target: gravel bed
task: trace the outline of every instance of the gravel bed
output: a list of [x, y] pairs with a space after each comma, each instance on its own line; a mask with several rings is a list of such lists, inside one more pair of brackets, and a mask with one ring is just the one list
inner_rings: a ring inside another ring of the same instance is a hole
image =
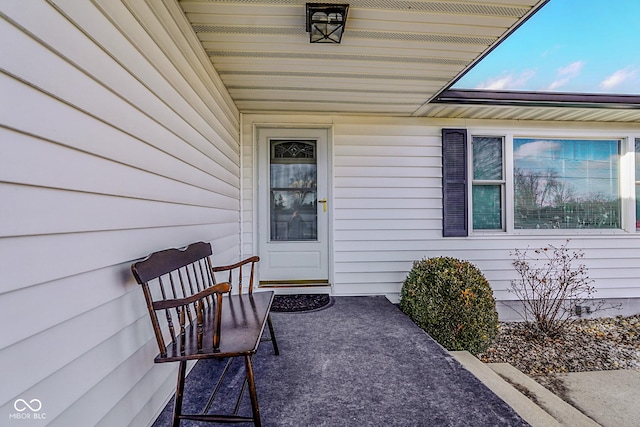
[[485, 363], [508, 363], [557, 394], [562, 394], [562, 385], [555, 375], [559, 373], [625, 369], [640, 369], [640, 315], [626, 317], [587, 319], [581, 319], [569, 325], [565, 333], [554, 338], [535, 336], [523, 322], [500, 323], [498, 335], [494, 344], [485, 352], [477, 356]]

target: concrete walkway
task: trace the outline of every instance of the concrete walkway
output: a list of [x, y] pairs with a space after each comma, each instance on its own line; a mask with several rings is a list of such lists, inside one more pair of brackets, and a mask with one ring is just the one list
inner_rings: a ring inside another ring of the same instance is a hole
[[640, 425], [640, 370], [618, 370], [616, 371], [602, 371], [578, 373], [570, 373], [560, 376], [567, 390], [567, 399], [577, 408], [604, 427], [636, 427]]
[[640, 425], [640, 370], [605, 371], [570, 373], [559, 376], [566, 388], [566, 396], [562, 399], [507, 363], [484, 364], [468, 352], [451, 352], [454, 357], [510, 406], [533, 427], [559, 426], [574, 427], [636, 427]]
[[[529, 427], [520, 415], [452, 357], [450, 353], [430, 337], [385, 297], [333, 297], [334, 305], [321, 310], [307, 312], [271, 313], [281, 355], [275, 357], [271, 345], [261, 345], [253, 360], [262, 424], [269, 427], [381, 427], [433, 426], [464, 427]], [[224, 370], [224, 363], [202, 360], [197, 363], [188, 376], [184, 398], [184, 412], [200, 413], [207, 405], [210, 390], [216, 387], [216, 380]], [[233, 363], [227, 374], [212, 408], [217, 412], [234, 412], [235, 397], [242, 391], [245, 377], [243, 359]], [[172, 407], [171, 402], [156, 420], [155, 427], [170, 425]], [[247, 392], [239, 405], [239, 415], [251, 414], [251, 409]], [[184, 419], [182, 427], [201, 425]]]

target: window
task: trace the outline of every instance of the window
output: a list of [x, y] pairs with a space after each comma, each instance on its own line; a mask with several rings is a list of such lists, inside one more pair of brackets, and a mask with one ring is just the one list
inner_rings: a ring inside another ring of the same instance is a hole
[[635, 139], [635, 190], [636, 198], [635, 196], [636, 206], [636, 229], [640, 231], [640, 139]]
[[[509, 137], [501, 135], [467, 135], [466, 129], [443, 129], [443, 192], [444, 236], [467, 236], [467, 223], [474, 231], [483, 232], [529, 230], [594, 230], [623, 229], [621, 189], [635, 182], [636, 230], [640, 231], [640, 138], [635, 139], [635, 177], [621, 176], [620, 164], [623, 141], [618, 139], [556, 138], [541, 138]], [[468, 140], [470, 153], [463, 149]], [[460, 176], [470, 178], [469, 186]], [[471, 206], [468, 212], [472, 218], [467, 217], [468, 202]], [[467, 173], [467, 162], [471, 166]]]
[[504, 230], [504, 199], [505, 187], [503, 161], [503, 137], [472, 137], [473, 170], [472, 185], [472, 217], [474, 230]]
[[317, 182], [316, 141], [309, 141], [271, 140], [270, 180], [271, 201], [270, 212], [270, 232], [272, 241], [317, 240]]
[[621, 208], [619, 188], [619, 160], [620, 140], [575, 140], [515, 138], [513, 142], [514, 210], [514, 229], [612, 229], [621, 227]]

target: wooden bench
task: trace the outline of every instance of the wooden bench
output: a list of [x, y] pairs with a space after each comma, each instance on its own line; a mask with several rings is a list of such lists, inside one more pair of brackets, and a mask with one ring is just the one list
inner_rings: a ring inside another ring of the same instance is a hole
[[[259, 259], [255, 256], [229, 266], [213, 267], [211, 263], [212, 250], [209, 243], [199, 242], [182, 249], [170, 249], [153, 253], [143, 260], [132, 264], [132, 273], [143, 290], [160, 353], [155, 359], [155, 363], [179, 362], [178, 377], [174, 408], [173, 425], [178, 427], [181, 419], [218, 422], [253, 422], [255, 426], [261, 426], [252, 362], [252, 357], [257, 351], [265, 325], [268, 325], [270, 336], [275, 354], [279, 353], [270, 317], [270, 310], [274, 295], [273, 291], [253, 293], [254, 268]], [[222, 381], [221, 377], [203, 414], [182, 414], [182, 404], [187, 360], [228, 358], [230, 364], [234, 357], [244, 357], [246, 379], [237, 401], [235, 411], [231, 414], [209, 414], [210, 407]], [[239, 416], [238, 411], [245, 387], [248, 386], [252, 409], [252, 417]], [[241, 289], [244, 269], [250, 270], [250, 277], [246, 293]], [[216, 283], [215, 273], [228, 272], [228, 281]], [[235, 282], [238, 290], [232, 293]]]

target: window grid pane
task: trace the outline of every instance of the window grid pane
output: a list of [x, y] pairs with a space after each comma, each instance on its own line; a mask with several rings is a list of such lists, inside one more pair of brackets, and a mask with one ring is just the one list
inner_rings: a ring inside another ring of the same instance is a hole
[[473, 221], [473, 230], [499, 230], [503, 229], [502, 220], [502, 185], [474, 185], [472, 189]]
[[473, 180], [503, 180], [503, 169], [502, 148], [503, 142], [501, 137], [473, 137]]

